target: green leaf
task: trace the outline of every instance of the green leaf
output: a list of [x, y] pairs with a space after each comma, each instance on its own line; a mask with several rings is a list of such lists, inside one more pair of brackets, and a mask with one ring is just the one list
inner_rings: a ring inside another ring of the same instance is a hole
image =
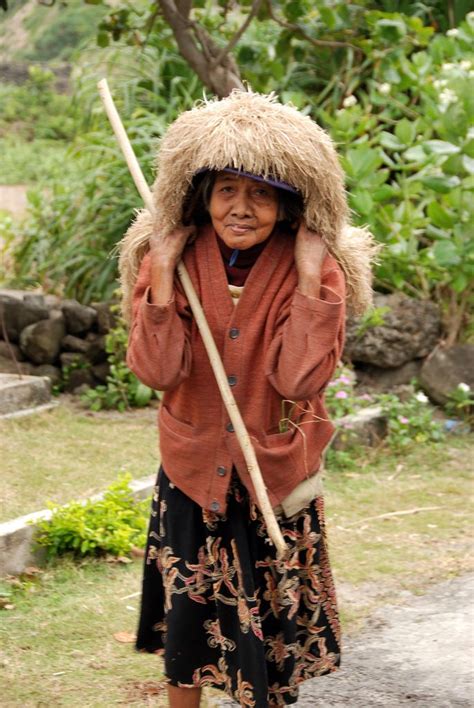
[[470, 175], [474, 175], [474, 158], [472, 158], [466, 155], [462, 155], [462, 163], [465, 169]]
[[328, 30], [334, 30], [336, 26], [337, 22], [337, 16], [335, 12], [331, 8], [325, 7], [320, 7], [319, 11], [322, 21]]
[[451, 215], [437, 202], [431, 202], [428, 207], [427, 211], [428, 215], [433, 223], [437, 226], [441, 228], [449, 228], [453, 226], [456, 222], [456, 218]]
[[403, 150], [404, 146], [395, 135], [392, 134], [385, 131], [382, 131], [380, 135], [380, 144], [385, 148], [398, 151]]
[[432, 249], [433, 256], [437, 264], [442, 267], [447, 267], [460, 264], [461, 259], [455, 245], [452, 241], [444, 240], [435, 243]]
[[302, 4], [300, 0], [292, 0], [284, 6], [284, 13], [287, 19], [291, 22], [297, 22], [304, 13], [304, 8], [303, 10]]
[[461, 181], [459, 177], [455, 176], [427, 176], [421, 178], [422, 184], [437, 192], [442, 193], [447, 193], [456, 187], [460, 185]]
[[382, 163], [381, 157], [378, 151], [372, 149], [362, 145], [361, 147], [348, 150], [346, 154], [346, 159], [350, 174], [356, 179], [360, 179], [371, 173], [375, 170], [379, 168]]
[[404, 118], [398, 122], [395, 128], [395, 136], [404, 146], [412, 144], [416, 136], [416, 124]]
[[426, 141], [423, 145], [423, 147], [427, 153], [431, 154], [444, 155], [451, 155], [460, 152], [460, 148], [457, 146], [449, 142], [440, 140], [432, 140]]
[[360, 214], [365, 216], [371, 212], [373, 208], [373, 201], [371, 196], [369, 192], [365, 191], [357, 191], [352, 194], [350, 199], [352, 207]]
[[97, 37], [97, 42], [98, 46], [104, 48], [108, 46], [110, 42], [110, 40], [108, 32], [104, 31], [99, 31]]
[[417, 163], [421, 164], [427, 161], [427, 157], [426, 153], [421, 145], [417, 145], [408, 149], [403, 153], [403, 157], [408, 161]]
[[380, 202], [388, 200], [393, 196], [395, 192], [392, 186], [387, 185], [383, 185], [373, 191], [372, 195], [373, 201]]
[[462, 293], [468, 286], [469, 282], [465, 274], [461, 273], [457, 273], [451, 282], [451, 286], [456, 293]]
[[405, 23], [402, 19], [381, 19], [376, 23], [381, 36], [385, 39], [391, 41], [398, 41], [402, 37], [406, 35], [407, 29]]
[[140, 382], [139, 381], [134, 397], [135, 403], [138, 407], [142, 407], [146, 406], [149, 402], [152, 396], [153, 392], [151, 388], [147, 386]]

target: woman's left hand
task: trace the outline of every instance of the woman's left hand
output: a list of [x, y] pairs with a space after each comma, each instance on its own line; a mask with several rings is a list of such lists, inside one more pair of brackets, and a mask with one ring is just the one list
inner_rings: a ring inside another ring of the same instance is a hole
[[320, 278], [322, 266], [327, 253], [327, 249], [320, 235], [308, 229], [305, 223], [302, 221], [297, 231], [294, 255], [297, 270], [300, 277], [309, 277]]

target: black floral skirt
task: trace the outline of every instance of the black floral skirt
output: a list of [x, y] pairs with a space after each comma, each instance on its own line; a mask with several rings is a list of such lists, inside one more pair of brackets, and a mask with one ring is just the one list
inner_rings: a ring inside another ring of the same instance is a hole
[[166, 676], [172, 685], [187, 687], [211, 686], [225, 691], [243, 706], [261, 708], [296, 703], [299, 685], [302, 681], [334, 671], [340, 663], [340, 631], [334, 587], [326, 549], [323, 498], [319, 497], [310, 505], [289, 519], [280, 519], [282, 533], [291, 550], [288, 561], [277, 560], [274, 546], [269, 541], [261, 515], [234, 471], [225, 518], [205, 511], [171, 483], [161, 467], [154, 494], [145, 560], [141, 612], [136, 645], [138, 650], [163, 654]]

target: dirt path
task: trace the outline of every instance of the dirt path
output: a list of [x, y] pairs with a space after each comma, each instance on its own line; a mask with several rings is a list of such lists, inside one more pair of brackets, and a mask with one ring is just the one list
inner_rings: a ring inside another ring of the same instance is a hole
[[[391, 708], [407, 705], [423, 708], [471, 708], [474, 704], [474, 573], [433, 586], [429, 593], [420, 597], [412, 596], [400, 606], [384, 606], [372, 616], [364, 630], [345, 644], [342, 669], [334, 674], [307, 682], [302, 686], [296, 708], [369, 708], [376, 705]], [[221, 700], [218, 704], [220, 708], [230, 708], [237, 705], [228, 700]]]
[[0, 185], [0, 209], [8, 211], [11, 213], [12, 217], [17, 219], [22, 217], [26, 214], [27, 200], [27, 193], [28, 187], [25, 185]]

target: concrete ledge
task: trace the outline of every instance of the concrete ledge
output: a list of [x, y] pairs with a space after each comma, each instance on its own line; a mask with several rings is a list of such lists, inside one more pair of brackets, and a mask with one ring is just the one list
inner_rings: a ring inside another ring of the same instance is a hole
[[0, 414], [0, 420], [7, 419], [18, 418], [42, 412], [56, 408], [60, 403], [57, 401], [52, 401], [49, 403], [37, 406], [31, 408], [27, 408], [10, 413]]
[[[42, 550], [33, 550], [34, 546], [33, 542], [37, 524], [41, 521], [51, 517], [51, 511], [43, 510], [20, 517], [0, 525], [0, 575], [21, 573], [28, 565], [40, 563], [45, 556]], [[355, 414], [340, 419], [336, 424], [336, 431], [331, 446], [339, 450], [354, 442], [354, 438], [366, 445], [377, 445], [386, 432], [386, 423], [380, 407], [369, 407]], [[155, 474], [148, 477], [131, 481], [130, 486], [136, 499], [144, 499], [152, 493], [156, 478]], [[89, 498], [95, 500], [102, 498], [103, 494], [99, 494]]]
[[47, 404], [51, 402], [51, 382], [49, 377], [20, 375], [16, 374], [4, 374], [0, 373], [0, 415], [3, 416], [18, 412], [18, 411], [33, 410], [40, 406]]

